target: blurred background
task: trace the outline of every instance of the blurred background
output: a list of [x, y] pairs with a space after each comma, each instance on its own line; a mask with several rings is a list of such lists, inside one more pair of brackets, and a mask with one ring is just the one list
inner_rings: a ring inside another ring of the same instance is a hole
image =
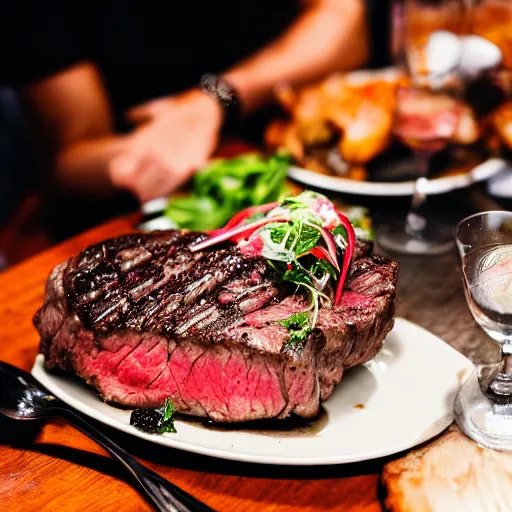
[[[229, 141], [270, 152], [286, 149], [296, 165], [323, 175], [363, 182], [397, 182], [416, 179], [421, 173], [408, 157], [429, 152], [428, 177], [464, 173], [493, 157], [507, 162], [512, 140], [512, 110], [508, 104], [512, 58], [512, 3], [507, 0], [298, 0], [220, 1], [202, 3], [107, 0], [78, 5], [62, 1], [0, 0], [0, 269], [9, 266], [63, 239], [114, 216], [134, 212], [147, 201], [179, 189]], [[380, 210], [408, 210], [411, 196], [368, 198], [363, 191], [342, 200]], [[226, 83], [236, 94], [236, 112], [201, 90], [201, 78], [212, 73], [217, 85]], [[487, 184], [481, 185], [480, 206], [508, 205], [508, 192], [491, 199]], [[441, 210], [469, 192], [448, 192], [434, 199]], [[506, 191], [506, 180], [494, 187]], [[416, 92], [428, 90], [426, 101]], [[407, 161], [405, 167], [389, 164]]]

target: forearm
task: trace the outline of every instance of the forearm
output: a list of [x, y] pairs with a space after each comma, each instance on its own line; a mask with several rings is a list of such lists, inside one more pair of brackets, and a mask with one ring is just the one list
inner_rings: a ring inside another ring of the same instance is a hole
[[310, 5], [288, 31], [279, 39], [252, 57], [246, 60], [227, 72], [224, 76], [238, 89], [245, 112], [251, 112], [271, 99], [275, 87], [282, 83], [295, 85], [316, 80], [334, 71], [354, 69], [364, 64], [368, 57], [369, 49], [364, 5], [361, 0], [325, 0], [311, 3]]
[[21, 88], [20, 93], [29, 127], [35, 145], [34, 149], [47, 182], [52, 189], [63, 194], [84, 195], [99, 195], [105, 197], [113, 193], [114, 187], [109, 177], [108, 166], [110, 161], [124, 149], [125, 137], [116, 135], [110, 105], [100, 72], [93, 63], [84, 62]]
[[68, 193], [78, 193], [82, 195], [93, 195], [107, 197], [116, 190], [109, 176], [109, 162], [125, 150], [125, 137], [113, 135], [93, 139], [79, 141], [60, 150], [56, 157], [54, 164], [54, 183], [57, 188]]

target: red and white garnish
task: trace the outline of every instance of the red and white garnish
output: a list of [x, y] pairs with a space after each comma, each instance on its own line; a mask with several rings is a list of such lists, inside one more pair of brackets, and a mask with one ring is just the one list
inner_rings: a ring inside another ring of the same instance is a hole
[[[280, 273], [283, 280], [292, 282], [309, 290], [312, 296], [313, 319], [310, 328], [314, 326], [319, 301], [330, 301], [323, 291], [327, 281], [331, 278], [335, 278], [334, 306], [339, 306], [350, 267], [355, 245], [355, 232], [348, 218], [336, 209], [332, 202], [323, 195], [307, 191], [297, 196], [288, 198], [280, 203], [271, 203], [243, 210], [233, 217], [226, 226], [211, 233], [211, 237], [190, 247], [192, 252], [197, 252], [227, 241], [235, 242], [245, 254], [264, 257]], [[311, 255], [315, 260], [311, 264]]]

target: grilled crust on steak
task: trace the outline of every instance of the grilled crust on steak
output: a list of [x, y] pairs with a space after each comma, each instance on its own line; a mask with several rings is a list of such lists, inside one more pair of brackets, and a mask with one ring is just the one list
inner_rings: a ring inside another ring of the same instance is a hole
[[244, 421], [265, 418], [284, 418], [292, 414], [311, 418], [318, 413], [320, 400], [326, 400], [341, 379], [344, 370], [373, 358], [393, 324], [397, 267], [395, 262], [371, 254], [371, 245], [358, 242], [356, 254], [340, 307], [320, 310], [316, 327], [303, 344], [288, 344], [289, 334], [281, 322], [292, 314], [308, 309], [307, 301], [274, 276], [262, 258], [242, 255], [234, 245], [197, 253], [189, 252], [189, 244], [203, 239], [206, 235], [172, 230], [167, 232], [127, 235], [92, 246], [54, 269], [47, 281], [45, 303], [35, 316], [34, 323], [41, 336], [40, 351], [44, 354], [46, 366], [76, 373], [96, 388], [105, 400], [133, 407], [157, 407], [168, 397], [181, 413], [210, 417], [217, 421]]

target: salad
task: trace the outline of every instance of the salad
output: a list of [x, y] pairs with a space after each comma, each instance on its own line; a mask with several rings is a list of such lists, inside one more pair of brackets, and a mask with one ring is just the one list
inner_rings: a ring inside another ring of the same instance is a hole
[[289, 163], [289, 156], [282, 154], [277, 154], [267, 158], [257, 154], [250, 153], [235, 158], [214, 160], [211, 164], [197, 172], [194, 177], [192, 193], [185, 197], [174, 198], [170, 200], [165, 211], [165, 216], [173, 222], [176, 228], [207, 231], [221, 227], [239, 211], [248, 207], [283, 199], [288, 192], [285, 184]]
[[343, 213], [337, 210], [334, 204], [321, 194], [310, 191], [306, 191], [294, 197], [287, 197], [280, 202], [273, 202], [245, 209], [237, 214], [222, 228], [210, 232], [211, 237], [192, 246], [192, 252], [201, 251], [227, 241], [235, 242], [242, 253], [252, 256], [260, 256], [266, 259], [269, 266], [273, 268], [283, 281], [287, 281], [294, 284], [309, 295], [310, 303], [308, 311], [293, 315], [282, 322], [290, 333], [289, 343], [305, 340], [307, 336], [315, 327], [320, 305], [327, 308], [340, 305], [344, 286], [350, 267], [355, 248], [356, 232], [349, 218]]

